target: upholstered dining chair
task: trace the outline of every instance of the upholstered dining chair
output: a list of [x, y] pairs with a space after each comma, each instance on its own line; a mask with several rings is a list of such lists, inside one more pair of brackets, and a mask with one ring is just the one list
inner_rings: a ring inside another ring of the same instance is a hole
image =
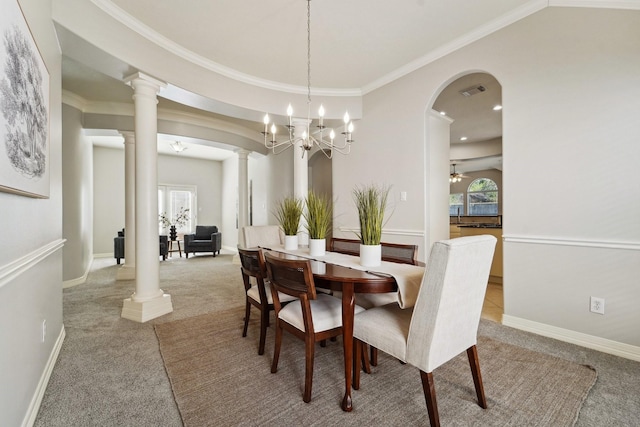
[[[267, 252], [265, 258], [268, 275], [271, 285], [276, 316], [276, 330], [274, 351], [271, 372], [276, 374], [282, 342], [283, 331], [286, 330], [305, 342], [305, 383], [303, 401], [308, 403], [311, 399], [315, 346], [315, 342], [324, 341], [328, 338], [336, 337], [342, 334], [342, 305], [341, 301], [327, 294], [317, 293], [309, 260], [287, 259], [280, 258]], [[299, 305], [295, 301], [283, 307], [279, 294], [289, 295], [299, 299]], [[355, 309], [356, 314], [364, 310], [356, 304]]]
[[419, 368], [431, 426], [439, 426], [439, 418], [432, 372], [438, 367], [464, 351], [467, 352], [479, 405], [483, 408], [487, 407], [476, 346], [478, 327], [496, 241], [495, 237], [487, 235], [456, 238], [434, 243], [414, 309], [402, 309], [395, 303], [367, 310], [356, 315], [354, 321], [354, 388], [359, 389], [363, 343], [367, 343], [403, 361]]
[[265, 226], [244, 226], [242, 230], [242, 237], [243, 241], [241, 246], [245, 248], [250, 248], [261, 247], [272, 248], [275, 246], [284, 246], [284, 233], [279, 226], [271, 225], [267, 225]]
[[[273, 309], [273, 298], [267, 278], [266, 267], [262, 250], [253, 250], [238, 248], [241, 264], [241, 269], [245, 290], [246, 307], [245, 312], [244, 324], [242, 336], [246, 338], [252, 305], [256, 307], [260, 312], [260, 334], [258, 354], [263, 356], [265, 345], [267, 328], [270, 322], [270, 313]], [[282, 305], [296, 299], [294, 296], [283, 294], [279, 298]], [[253, 285], [251, 278], [253, 278]]]

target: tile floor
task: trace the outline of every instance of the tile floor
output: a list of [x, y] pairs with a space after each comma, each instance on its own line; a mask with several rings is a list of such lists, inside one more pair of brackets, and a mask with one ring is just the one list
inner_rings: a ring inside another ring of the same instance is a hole
[[490, 282], [489, 281], [486, 293], [481, 317], [490, 320], [500, 323], [502, 322], [502, 315], [504, 311], [503, 296], [503, 289], [501, 284]]

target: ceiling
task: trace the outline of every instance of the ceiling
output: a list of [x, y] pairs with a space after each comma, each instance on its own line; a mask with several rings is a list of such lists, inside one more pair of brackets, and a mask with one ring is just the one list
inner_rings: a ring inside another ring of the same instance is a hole
[[[544, 7], [538, 0], [485, 0], [481, 2], [462, 0], [410, 0], [380, 1], [373, 8], [370, 0], [315, 0], [311, 3], [311, 81], [314, 91], [326, 89], [365, 93]], [[173, 0], [92, 0], [96, 5], [141, 34], [165, 47], [191, 55], [218, 67], [221, 71], [237, 78], [286, 86], [307, 87], [307, 2], [303, 0], [190, 0], [188, 8], [184, 2]], [[471, 81], [464, 81], [442, 93], [436, 104], [452, 118], [452, 142], [464, 134], [471, 143], [501, 136], [501, 114], [488, 114], [472, 109], [468, 105], [500, 103], [500, 88], [463, 100], [457, 90]], [[106, 102], [131, 102], [131, 90], [120, 81], [68, 58], [64, 53], [74, 45], [63, 43], [63, 88], [89, 101]], [[259, 132], [262, 124], [224, 117]], [[161, 99], [158, 108], [184, 108], [178, 104]], [[480, 82], [494, 89], [497, 81]]]

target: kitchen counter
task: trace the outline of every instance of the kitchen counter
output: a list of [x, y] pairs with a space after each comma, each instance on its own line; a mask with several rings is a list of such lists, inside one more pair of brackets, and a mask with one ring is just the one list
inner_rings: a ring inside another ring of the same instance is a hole
[[450, 224], [450, 238], [454, 238], [458, 237], [489, 234], [497, 238], [495, 250], [490, 273], [490, 281], [496, 283], [502, 284], [503, 272], [503, 251], [502, 230], [502, 226], [499, 224], [473, 223], [461, 223], [457, 224]]

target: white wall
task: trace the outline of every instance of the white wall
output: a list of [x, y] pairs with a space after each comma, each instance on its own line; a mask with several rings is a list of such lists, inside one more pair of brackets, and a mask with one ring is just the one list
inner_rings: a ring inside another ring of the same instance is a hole
[[[50, 193], [48, 199], [37, 199], [0, 192], [0, 222], [3, 226], [0, 252], [0, 349], [0, 425], [15, 426], [29, 423], [34, 420], [39, 403], [64, 335], [62, 319], [62, 201], [61, 146], [61, 56], [51, 19], [51, 1], [33, 0], [20, 0], [22, 9], [48, 70], [50, 82], [49, 104], [50, 168]], [[2, 10], [16, 3], [12, 0], [0, 0]], [[42, 321], [46, 321], [47, 333], [42, 343]]]
[[63, 104], [62, 152], [63, 172], [63, 236], [66, 240], [63, 255], [63, 278], [66, 285], [78, 280], [83, 281], [86, 277], [91, 264], [93, 243], [93, 168], [92, 143], [82, 134], [82, 112], [72, 107]]
[[[465, 73], [483, 71], [493, 74], [502, 86], [503, 104], [504, 270], [505, 322], [514, 326], [620, 352], [640, 359], [640, 310], [636, 309], [640, 296], [640, 187], [638, 182], [619, 186], [620, 171], [634, 171], [640, 161], [640, 120], [640, 11], [553, 7], [548, 8], [438, 60], [366, 96], [357, 140], [352, 156], [334, 159], [334, 189], [340, 201], [347, 200], [354, 176], [358, 181], [375, 180], [392, 184], [396, 190], [407, 189], [410, 196], [403, 210], [395, 212], [387, 227], [419, 229], [424, 212], [421, 194], [425, 193], [424, 164], [420, 155], [425, 145], [425, 111], [446, 85]], [[607, 311], [604, 316], [588, 312], [590, 295], [605, 298]], [[353, 208], [350, 214], [355, 224]]]

